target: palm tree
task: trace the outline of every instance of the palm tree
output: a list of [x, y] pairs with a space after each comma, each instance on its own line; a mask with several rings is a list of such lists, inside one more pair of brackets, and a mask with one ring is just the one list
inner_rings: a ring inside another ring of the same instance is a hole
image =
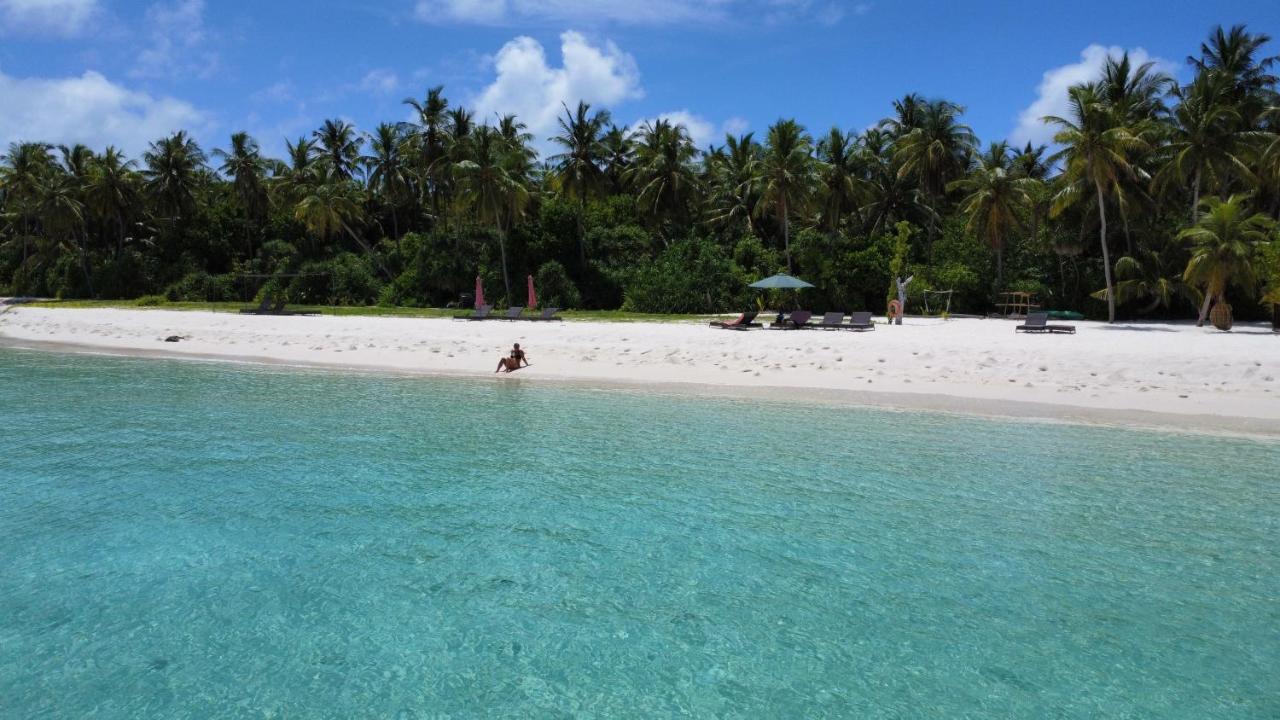
[[76, 249], [79, 261], [90, 295], [94, 295], [92, 280], [87, 256], [86, 219], [85, 205], [82, 199], [84, 187], [83, 181], [71, 172], [52, 173], [42, 184], [39, 211], [42, 225], [46, 232], [47, 238], [60, 248], [67, 242]]
[[1084, 196], [1084, 188], [1091, 186], [1096, 198], [1101, 228], [1099, 238], [1102, 251], [1107, 292], [1108, 322], [1115, 321], [1115, 299], [1110, 258], [1106, 235], [1106, 196], [1117, 193], [1120, 180], [1137, 176], [1129, 158], [1131, 152], [1148, 147], [1144, 141], [1118, 122], [1099, 94], [1097, 84], [1073, 86], [1069, 92], [1072, 117], [1045, 116], [1044, 121], [1059, 127], [1053, 141], [1064, 147], [1050, 158], [1050, 163], [1063, 162], [1065, 186], [1055, 200], [1052, 212], [1057, 215]]
[[792, 272], [792, 260], [790, 250], [790, 215], [805, 210], [813, 196], [816, 180], [812, 151], [812, 141], [802, 126], [792, 119], [775, 122], [768, 130], [765, 148], [759, 163], [759, 199], [756, 209], [756, 214], [770, 214], [781, 223], [788, 272]]
[[369, 138], [370, 155], [363, 156], [361, 160], [368, 169], [368, 183], [371, 190], [383, 199], [391, 211], [393, 230], [392, 236], [398, 249], [400, 240], [397, 208], [403, 205], [409, 195], [412, 184], [411, 174], [402, 154], [405, 138], [399, 126], [388, 123], [381, 123]]
[[327, 182], [312, 186], [294, 207], [294, 218], [303, 224], [307, 231], [323, 241], [344, 233], [351, 237], [377, 266], [385, 278], [390, 281], [392, 276], [380, 256], [352, 227], [360, 223], [362, 214], [362, 204], [357, 196], [359, 191], [349, 182]]
[[10, 144], [7, 152], [0, 160], [0, 187], [8, 207], [13, 208], [21, 226], [23, 265], [27, 262], [29, 255], [29, 244], [38, 216], [37, 208], [44, 179], [55, 169], [54, 161], [50, 151], [52, 146], [45, 143], [24, 142]]
[[343, 120], [327, 119], [318, 130], [314, 131], [313, 136], [322, 149], [321, 159], [324, 163], [326, 174], [332, 179], [343, 181], [352, 179], [358, 163], [363, 138], [359, 136], [354, 126]]
[[997, 288], [1003, 288], [1003, 249], [1008, 236], [1023, 226], [1032, 204], [1032, 188], [1038, 182], [1029, 178], [1019, 177], [1010, 172], [1007, 146], [1003, 143], [993, 143], [988, 153], [965, 178], [952, 182], [947, 189], [967, 193], [960, 206], [967, 219], [967, 229], [982, 239], [995, 251], [997, 259]]
[[[246, 132], [236, 132], [231, 135], [230, 150], [215, 149], [212, 154], [223, 161], [218, 170], [224, 175], [231, 178], [234, 192], [247, 218], [252, 222], [260, 225], [265, 215], [267, 206], [266, 175], [268, 164], [262, 157], [258, 143]], [[246, 243], [249, 255], [253, 255], [253, 244], [251, 236]]]
[[194, 206], [196, 190], [201, 181], [206, 159], [205, 155], [196, 142], [182, 130], [172, 135], [151, 143], [143, 157], [145, 168], [142, 173], [145, 180], [145, 188], [154, 199], [159, 209], [174, 223], [180, 222], [187, 217]]
[[103, 154], [95, 158], [91, 166], [86, 189], [86, 200], [90, 209], [104, 225], [114, 225], [116, 243], [115, 256], [118, 260], [125, 242], [127, 218], [139, 207], [141, 196], [141, 181], [136, 171], [134, 162], [129, 160], [115, 147], [107, 147]]
[[707, 199], [707, 217], [709, 223], [732, 232], [742, 228], [752, 234], [756, 233], [753, 217], [759, 202], [759, 170], [763, 149], [754, 139], [752, 132], [737, 137], [726, 135], [725, 146], [708, 154], [707, 163], [709, 174], [709, 191]]
[[1202, 326], [1213, 301], [1223, 302], [1227, 285], [1234, 285], [1250, 293], [1256, 290], [1259, 278], [1254, 263], [1258, 246], [1271, 240], [1275, 222], [1262, 213], [1249, 214], [1245, 195], [1233, 195], [1225, 201], [1212, 196], [1204, 199], [1205, 213], [1196, 225], [1179, 233], [1178, 239], [1190, 243], [1192, 255], [1182, 278], [1189, 284], [1203, 289], [1204, 299], [1196, 325]]
[[865, 195], [864, 182], [860, 175], [860, 164], [856, 135], [833, 127], [817, 146], [819, 184], [821, 188], [821, 206], [819, 214], [819, 224], [830, 233], [838, 231], [845, 218], [856, 210], [860, 201]]
[[1242, 119], [1238, 111], [1229, 101], [1230, 86], [1228, 78], [1220, 73], [1206, 72], [1197, 76], [1192, 84], [1175, 92], [1180, 101], [1173, 113], [1174, 121], [1168, 129], [1168, 141], [1161, 150], [1165, 155], [1164, 164], [1154, 178], [1157, 186], [1167, 186], [1175, 182], [1190, 182], [1192, 190], [1191, 221], [1196, 223], [1202, 187], [1227, 189], [1233, 177], [1252, 179], [1254, 174], [1249, 167], [1247, 153], [1250, 141], [1255, 134], [1240, 130]]
[[926, 103], [919, 125], [897, 139], [895, 154], [900, 163], [898, 170], [900, 176], [914, 178], [926, 196], [933, 211], [928, 226], [928, 237], [931, 247], [936, 225], [932, 216], [937, 214], [939, 203], [949, 182], [963, 175], [977, 141], [970, 127], [958, 122], [964, 108], [943, 99]]
[[[1174, 243], [1167, 243], [1161, 248], [1141, 248], [1136, 255], [1125, 255], [1118, 259], [1115, 265], [1116, 280], [1115, 291], [1117, 303], [1122, 305], [1134, 302], [1147, 301], [1146, 305], [1136, 312], [1141, 316], [1160, 308], [1170, 310], [1179, 299], [1185, 300], [1193, 306], [1199, 303], [1200, 293], [1183, 279], [1185, 256]], [[1106, 289], [1090, 294], [1096, 299], [1105, 300]]]
[[558, 120], [560, 133], [548, 139], [564, 151], [548, 159], [554, 166], [562, 191], [579, 201], [579, 262], [585, 265], [585, 233], [584, 220], [589, 196], [597, 191], [603, 183], [605, 177], [600, 165], [607, 152], [601, 138], [606, 126], [610, 124], [610, 114], [606, 111], [590, 112], [591, 106], [581, 100], [573, 112], [564, 106], [565, 115]]
[[[693, 163], [697, 153], [684, 126], [661, 119], [644, 124], [637, 135], [635, 162], [626, 180], [636, 189], [637, 203], [648, 212], [660, 227], [664, 227], [667, 221], [687, 218], [693, 198], [700, 185]], [[666, 241], [667, 235], [665, 230], [659, 233]]]
[[1266, 93], [1277, 84], [1279, 78], [1267, 71], [1279, 60], [1280, 56], [1258, 57], [1262, 49], [1272, 39], [1267, 34], [1250, 34], [1244, 25], [1236, 25], [1227, 30], [1220, 26], [1216, 27], [1208, 41], [1201, 44], [1199, 58], [1189, 56], [1186, 61], [1201, 73], [1215, 73], [1223, 75], [1231, 87], [1230, 99], [1245, 120], [1251, 121], [1264, 108]]
[[512, 150], [500, 132], [484, 124], [471, 135], [471, 157], [458, 163], [456, 171], [465, 196], [475, 210], [478, 220], [493, 227], [498, 237], [506, 297], [512, 298], [506, 251], [506, 235], [508, 224], [522, 214], [529, 198], [529, 190], [519, 176], [519, 166], [525, 160]]
[[1108, 56], [1104, 62], [1099, 87], [1103, 100], [1117, 115], [1122, 124], [1134, 128], [1164, 115], [1167, 111], [1163, 99], [1177, 85], [1172, 77], [1157, 70], [1155, 61], [1149, 61], [1135, 66], [1127, 51], [1118, 57]]
[[413, 153], [420, 177], [431, 199], [433, 213], [436, 218], [441, 217], [442, 175], [444, 170], [441, 161], [445, 154], [445, 126], [448, 101], [443, 94], [443, 86], [436, 86], [428, 90], [426, 98], [420, 102], [411, 98], [403, 102], [413, 107], [418, 116], [418, 122], [412, 138]]
[[620, 127], [611, 124], [600, 140], [603, 147], [603, 170], [609, 184], [610, 192], [615, 194], [623, 192], [626, 188], [626, 178], [633, 161], [635, 148], [629, 130], [625, 127]]

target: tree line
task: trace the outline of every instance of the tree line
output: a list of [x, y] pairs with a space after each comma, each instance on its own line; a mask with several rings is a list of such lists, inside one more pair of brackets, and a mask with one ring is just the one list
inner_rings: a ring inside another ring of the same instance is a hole
[[798, 274], [819, 287], [803, 299], [817, 308], [882, 310], [896, 246], [908, 237], [905, 264], [916, 277], [912, 291], [952, 290], [954, 312], [986, 312], [1004, 290], [1033, 291], [1043, 304], [1099, 317], [1204, 316], [1215, 302], [1234, 301], [1237, 313], [1258, 315], [1280, 298], [1280, 99], [1267, 37], [1238, 26], [1215, 29], [1188, 62], [1193, 78], [1184, 86], [1151, 63], [1136, 63], [1126, 54], [1108, 59], [1096, 80], [1069, 88], [1069, 112], [1043, 119], [1054, 129], [1054, 148], [993, 142], [982, 148], [956, 103], [909, 94], [894, 102], [889, 116], [863, 133], [834, 128], [816, 136], [793, 118], [698, 149], [683, 126], [659, 119], [628, 129], [586, 103], [564, 108], [548, 157], [540, 158], [525, 125], [514, 114], [485, 120], [449, 102], [441, 86], [407, 101], [416, 121], [383, 124], [364, 134], [345, 121], [330, 119], [308, 136], [287, 141], [285, 158], [266, 157], [253, 137], [240, 131], [209, 153], [183, 130], [156, 141], [136, 160], [113, 147], [58, 146], [36, 141], [12, 143], [0, 160], [0, 293], [113, 299], [160, 295], [172, 300], [249, 300], [265, 292], [282, 293], [294, 303], [440, 305], [458, 301], [479, 274], [498, 298], [518, 303], [524, 274], [533, 274], [548, 305], [662, 312], [724, 311], [755, 302], [745, 284], [778, 270]]

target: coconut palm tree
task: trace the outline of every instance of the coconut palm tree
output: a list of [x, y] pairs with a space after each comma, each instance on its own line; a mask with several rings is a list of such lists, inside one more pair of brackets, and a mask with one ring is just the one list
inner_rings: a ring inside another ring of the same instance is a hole
[[428, 89], [425, 100], [406, 99], [404, 103], [414, 108], [418, 117], [415, 130], [411, 137], [411, 148], [420, 179], [430, 197], [433, 215], [437, 218], [441, 217], [442, 175], [445, 169], [441, 161], [445, 154], [446, 144], [445, 132], [446, 116], [449, 104], [443, 93], [443, 85]]
[[354, 125], [339, 119], [327, 119], [320, 128], [313, 132], [313, 137], [321, 148], [320, 160], [324, 163], [325, 174], [331, 179], [343, 181], [352, 179], [358, 166], [363, 138], [358, 134]]
[[405, 144], [405, 137], [399, 125], [382, 122], [368, 138], [371, 153], [360, 159], [367, 169], [369, 188], [386, 203], [391, 212], [393, 230], [392, 237], [398, 249], [400, 240], [397, 209], [408, 200], [412, 185], [411, 173], [402, 152]]
[[6, 205], [17, 218], [21, 239], [23, 265], [27, 262], [30, 252], [30, 239], [38, 222], [38, 207], [42, 186], [46, 177], [54, 171], [55, 165], [51, 152], [52, 146], [45, 143], [24, 142], [10, 144], [7, 153], [0, 158], [0, 186]]
[[519, 174], [525, 159], [513, 151], [501, 132], [484, 124], [472, 134], [470, 157], [458, 163], [455, 169], [464, 197], [473, 207], [480, 222], [491, 226], [498, 236], [506, 297], [512, 297], [506, 250], [506, 235], [509, 224], [519, 217], [528, 203], [529, 191]]
[[115, 258], [119, 258], [125, 243], [128, 218], [136, 212], [141, 203], [141, 179], [136, 171], [134, 162], [126, 159], [117, 148], [108, 146], [104, 152], [93, 160], [86, 186], [86, 201], [90, 210], [104, 226], [111, 225], [115, 231]]
[[195, 203], [195, 193], [202, 180], [202, 174], [205, 168], [206, 156], [197, 143], [183, 130], [151, 143], [148, 150], [143, 154], [145, 188], [167, 220], [175, 224], [180, 224], [190, 215]]
[[790, 215], [805, 211], [813, 197], [816, 185], [815, 167], [812, 155], [812, 140], [801, 125], [794, 120], [784, 119], [773, 124], [768, 130], [764, 151], [760, 159], [758, 172], [759, 198], [756, 208], [757, 215], [771, 215], [781, 224], [788, 272], [792, 272], [792, 260], [790, 250]]
[[611, 124], [601, 139], [603, 154], [602, 160], [603, 170], [610, 192], [616, 194], [623, 192], [626, 188], [626, 178], [634, 159], [635, 148], [630, 131], [625, 127], [620, 127]]
[[1050, 163], [1063, 162], [1064, 186], [1055, 199], [1051, 213], [1056, 216], [1069, 206], [1081, 200], [1089, 189], [1095, 194], [1100, 223], [1099, 241], [1102, 251], [1107, 292], [1108, 322], [1115, 321], [1115, 300], [1110, 257], [1106, 234], [1106, 198], [1118, 192], [1120, 179], [1137, 177], [1130, 159], [1130, 152], [1149, 148], [1144, 141], [1118, 122], [1115, 116], [1100, 96], [1096, 83], [1073, 86], [1069, 91], [1071, 117], [1046, 116], [1043, 121], [1058, 126], [1053, 141], [1064, 148], [1050, 157]]
[[358, 188], [351, 183], [334, 181], [312, 185], [294, 207], [294, 218], [305, 226], [306, 230], [321, 241], [327, 240], [344, 233], [356, 242], [369, 258], [373, 260], [385, 278], [390, 281], [392, 276], [378, 253], [354, 229], [362, 220], [363, 213]]
[[1213, 302], [1223, 302], [1226, 288], [1233, 285], [1252, 295], [1258, 285], [1258, 274], [1254, 263], [1259, 246], [1271, 240], [1275, 226], [1275, 222], [1262, 213], [1250, 214], [1245, 195], [1233, 195], [1225, 201], [1213, 196], [1204, 199], [1204, 213], [1196, 225], [1179, 233], [1178, 239], [1188, 243], [1192, 253], [1183, 276], [1186, 283], [1203, 290], [1204, 298], [1196, 325], [1202, 326]]
[[[265, 217], [268, 204], [266, 176], [269, 164], [261, 155], [258, 143], [245, 131], [231, 134], [229, 150], [215, 149], [212, 156], [223, 160], [218, 169], [224, 176], [231, 178], [234, 192], [247, 218], [253, 223], [260, 226]], [[254, 254], [252, 235], [245, 240], [249, 256]]]
[[706, 207], [707, 221], [712, 225], [732, 233], [745, 229], [750, 234], [757, 234], [753, 218], [759, 199], [759, 172], [762, 147], [754, 139], [752, 132], [740, 136], [726, 135], [724, 148], [714, 148], [708, 155], [706, 162], [708, 173]]
[[585, 264], [585, 228], [583, 224], [589, 196], [597, 192], [604, 184], [605, 176], [600, 164], [608, 152], [601, 139], [606, 127], [611, 124], [610, 114], [606, 111], [591, 112], [590, 104], [580, 101], [573, 112], [565, 105], [565, 115], [558, 119], [560, 133], [548, 139], [564, 151], [549, 158], [554, 167], [562, 192], [579, 201], [579, 262]]
[[1272, 91], [1279, 79], [1268, 71], [1280, 60], [1280, 56], [1258, 57], [1264, 46], [1272, 39], [1267, 34], [1250, 34], [1244, 25], [1236, 25], [1227, 30], [1220, 26], [1216, 27], [1207, 41], [1201, 44], [1199, 58], [1189, 56], [1186, 61], [1201, 73], [1219, 73], [1226, 77], [1230, 87], [1230, 99], [1245, 120], [1251, 121], [1264, 108], [1267, 93]]
[[989, 151], [967, 176], [948, 185], [948, 190], [967, 193], [960, 205], [961, 211], [967, 218], [967, 229], [983, 240], [995, 251], [997, 259], [997, 288], [1003, 288], [1003, 250], [1008, 237], [1026, 224], [1026, 219], [1032, 209], [1034, 180], [1013, 174], [1009, 169], [1010, 158], [1005, 143], [993, 143]]
[[818, 169], [818, 178], [820, 193], [819, 225], [829, 233], [836, 233], [846, 218], [857, 210], [859, 204], [865, 195], [864, 181], [861, 176], [861, 164], [858, 156], [857, 135], [833, 127], [817, 145]]
[[932, 217], [939, 212], [939, 206], [948, 183], [964, 174], [977, 140], [970, 127], [958, 122], [964, 108], [944, 100], [935, 100], [926, 104], [917, 126], [896, 140], [895, 155], [899, 161], [898, 172], [900, 176], [913, 178], [926, 196], [933, 211], [928, 224], [928, 238], [931, 247], [937, 225]]
[[[1148, 303], [1136, 312], [1140, 315], [1145, 315], [1163, 307], [1167, 312], [1180, 300], [1184, 300], [1194, 307], [1200, 302], [1200, 293], [1183, 279], [1185, 264], [1185, 255], [1176, 244], [1169, 242], [1158, 248], [1141, 248], [1136, 255], [1125, 255], [1117, 260], [1115, 266], [1116, 283], [1115, 292], [1117, 303], [1123, 305], [1138, 302]], [[1090, 294], [1096, 299], [1105, 300], [1106, 289]]]
[[1179, 101], [1173, 112], [1173, 121], [1168, 128], [1168, 140], [1161, 149], [1163, 164], [1154, 179], [1155, 186], [1163, 188], [1189, 182], [1192, 190], [1191, 221], [1196, 223], [1202, 188], [1223, 189], [1229, 187], [1232, 178], [1252, 179], [1254, 174], [1250, 168], [1247, 154], [1253, 134], [1241, 130], [1242, 118], [1228, 98], [1231, 90], [1229, 78], [1220, 73], [1206, 72], [1198, 75], [1189, 86], [1175, 90]]
[[660, 119], [644, 124], [637, 134], [635, 161], [627, 177], [628, 184], [635, 189], [637, 204], [651, 216], [660, 229], [659, 234], [666, 241], [665, 223], [688, 218], [694, 196], [700, 189], [700, 183], [693, 165], [697, 152], [684, 126]]
[[[46, 234], [46, 241], [51, 243], [51, 250], [56, 252], [67, 247], [74, 248], [90, 295], [94, 295], [87, 254], [86, 209], [83, 201], [84, 181], [71, 172], [56, 172], [50, 174], [42, 184], [38, 210], [41, 218], [41, 224]], [[76, 163], [68, 163], [73, 167], [82, 167]]]

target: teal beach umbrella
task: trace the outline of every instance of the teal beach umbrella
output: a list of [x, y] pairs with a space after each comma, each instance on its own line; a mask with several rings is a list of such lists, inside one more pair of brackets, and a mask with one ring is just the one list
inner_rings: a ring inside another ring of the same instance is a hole
[[759, 289], [796, 289], [813, 288], [813, 285], [797, 278], [784, 274], [778, 274], [758, 281], [749, 285], [749, 287]]

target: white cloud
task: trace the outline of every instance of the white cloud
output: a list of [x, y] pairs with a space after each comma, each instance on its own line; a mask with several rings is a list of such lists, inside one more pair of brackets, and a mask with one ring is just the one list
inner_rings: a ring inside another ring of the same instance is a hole
[[466, 23], [496, 25], [536, 22], [593, 24], [604, 23], [660, 25], [699, 22], [713, 22], [761, 17], [771, 20], [813, 18], [828, 25], [837, 22], [844, 15], [841, 3], [812, 0], [416, 0], [415, 17], [421, 21], [440, 24], [449, 23]]
[[0, 116], [0, 144], [21, 141], [40, 141], [69, 144], [79, 142], [100, 150], [107, 145], [116, 145], [135, 158], [149, 142], [182, 128], [198, 133], [210, 128], [209, 118], [190, 103], [170, 97], [157, 97], [113, 83], [99, 73], [90, 71], [80, 76], [61, 78], [19, 78], [0, 73], [0, 106], [6, 109]]
[[[1099, 79], [1104, 65], [1108, 57], [1119, 57], [1125, 50], [1117, 46], [1106, 47], [1098, 44], [1091, 44], [1082, 51], [1080, 62], [1064, 65], [1045, 72], [1038, 87], [1036, 100], [1020, 112], [1017, 126], [1009, 136], [1010, 143], [1020, 145], [1030, 142], [1036, 144], [1046, 144], [1051, 142], [1056, 129], [1042, 121], [1043, 117], [1050, 115], [1066, 117], [1070, 112], [1068, 91], [1070, 87]], [[1136, 66], [1153, 60], [1160, 71], [1170, 72], [1176, 71], [1176, 65], [1165, 60], [1153, 57], [1143, 47], [1128, 50], [1132, 63]]]
[[656, 120], [663, 120], [686, 129], [695, 147], [702, 150], [713, 144], [723, 144], [725, 134], [739, 135], [749, 127], [747, 121], [738, 117], [731, 118], [717, 126], [713, 122], [685, 109], [658, 114], [657, 118], [646, 118], [637, 121], [630, 126], [633, 131], [637, 131], [645, 125]]
[[395, 92], [400, 86], [399, 77], [393, 72], [386, 69], [375, 69], [367, 73], [359, 83], [359, 88], [364, 91], [370, 93], [384, 95]]
[[567, 31], [560, 36], [563, 67], [552, 67], [548, 63], [543, 46], [531, 37], [518, 37], [506, 43], [492, 61], [497, 76], [471, 103], [478, 117], [491, 122], [495, 115], [515, 113], [525, 122], [540, 144], [555, 127], [564, 106], [574, 107], [581, 99], [599, 109], [644, 96], [635, 60], [610, 41], [595, 47], [580, 33]]
[[73, 36], [81, 33], [100, 11], [98, 0], [0, 0], [0, 35], [11, 35], [25, 32], [61, 36]]
[[194, 74], [201, 78], [209, 77], [216, 71], [219, 61], [217, 54], [208, 49], [208, 36], [204, 22], [205, 0], [175, 0], [171, 2], [157, 2], [148, 8], [145, 18], [149, 38], [138, 54], [131, 76], [147, 78], [168, 78]]

